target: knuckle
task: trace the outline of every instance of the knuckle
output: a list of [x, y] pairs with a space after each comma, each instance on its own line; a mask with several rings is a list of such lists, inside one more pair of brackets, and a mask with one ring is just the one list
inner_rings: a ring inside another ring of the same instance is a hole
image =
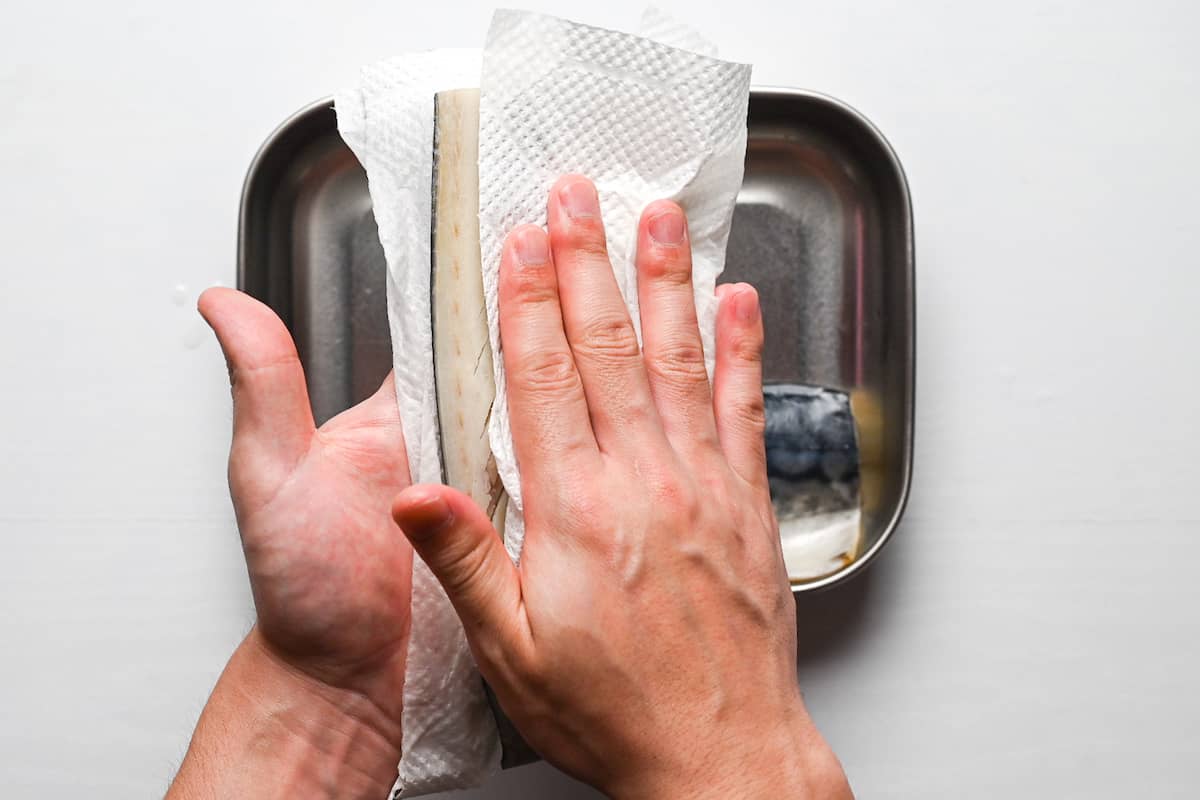
[[608, 256], [606, 237], [602, 221], [599, 217], [571, 219], [568, 225], [558, 226], [550, 231], [551, 240], [556, 256], [569, 258], [573, 255], [599, 260], [603, 259], [606, 264]]
[[557, 350], [529, 354], [513, 373], [511, 379], [521, 388], [529, 392], [556, 395], [560, 395], [578, 390], [579, 386], [579, 377], [570, 353]]
[[507, 295], [521, 305], [537, 305], [557, 301], [557, 289], [552, 267], [548, 265], [530, 265], [508, 272], [506, 281]]
[[595, 361], [624, 361], [640, 356], [640, 348], [630, 321], [625, 317], [612, 314], [591, 319], [583, 327], [578, 339], [572, 343], [573, 349], [585, 358]]
[[730, 499], [729, 483], [726, 471], [722, 469], [709, 469], [700, 472], [696, 476], [699, 492], [705, 499], [705, 504], [717, 509], [724, 510], [734, 507]]
[[435, 553], [428, 553], [427, 560], [433, 562], [428, 565], [440, 576], [448, 591], [459, 592], [477, 587], [486, 572], [489, 552], [485, 544], [480, 541], [467, 540], [456, 545], [445, 547]]
[[694, 487], [674, 474], [658, 475], [651, 480], [651, 490], [658, 506], [672, 518], [683, 517], [689, 519], [695, 515], [699, 508], [698, 497]]
[[646, 368], [653, 377], [667, 383], [697, 386], [709, 382], [702, 345], [697, 341], [676, 341], [662, 344], [646, 355]]
[[755, 363], [761, 361], [763, 345], [763, 338], [757, 331], [745, 331], [733, 336], [730, 343], [730, 351], [733, 358], [737, 361]]
[[256, 381], [269, 382], [276, 380], [280, 372], [285, 373], [298, 369], [301, 364], [298, 354], [293, 350], [259, 362], [239, 365], [235, 365], [227, 359], [226, 363], [232, 391]]
[[690, 286], [692, 278], [692, 271], [687, 252], [683, 247], [673, 247], [658, 245], [653, 252], [643, 257], [639, 264], [642, 275], [649, 280], [672, 286]]
[[748, 434], [761, 438], [765, 433], [765, 411], [763, 399], [760, 393], [755, 392], [736, 400], [732, 406], [733, 420], [736, 425]]

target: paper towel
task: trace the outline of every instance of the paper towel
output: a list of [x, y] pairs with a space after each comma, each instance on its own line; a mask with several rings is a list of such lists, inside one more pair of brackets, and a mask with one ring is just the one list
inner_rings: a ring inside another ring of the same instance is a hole
[[[480, 102], [480, 230], [482, 263], [497, 393], [488, 431], [498, 470], [510, 497], [505, 537], [510, 554], [518, 560], [524, 531], [519, 472], [512, 447], [497, 315], [497, 279], [504, 236], [521, 223], [545, 225], [548, 190], [561, 175], [574, 172], [589, 176], [597, 185], [614, 274], [638, 330], [635, 257], [637, 223], [644, 206], [658, 198], [676, 199], [688, 214], [697, 313], [710, 376], [713, 362], [716, 301], [713, 287], [722, 269], [734, 204], [743, 177], [750, 67], [675, 48], [640, 37], [582, 25], [546, 15], [508, 10], [496, 12], [484, 47]], [[650, 26], [693, 37], [650, 13]]]
[[[442, 90], [477, 86], [479, 78], [480, 51], [448, 50], [404, 55], [363, 69], [358, 85], [335, 96], [339, 131], [365, 168], [388, 271], [387, 290], [396, 391], [412, 477], [415, 482], [442, 482], [436, 411], [430, 297], [431, 192], [433, 159], [434, 95]], [[442, 589], [422, 560], [413, 560], [412, 629], [407, 661], [402, 724], [402, 759], [399, 765], [395, 796], [410, 796], [475, 784], [499, 767], [500, 749], [494, 720], [460, 623]]]

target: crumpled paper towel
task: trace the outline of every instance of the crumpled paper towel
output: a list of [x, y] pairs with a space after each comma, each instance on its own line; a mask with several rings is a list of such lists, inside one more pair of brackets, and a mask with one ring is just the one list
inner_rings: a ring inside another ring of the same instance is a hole
[[[642, 18], [642, 31], [657, 42], [530, 13], [500, 11], [493, 20], [481, 66], [479, 50], [436, 51], [402, 56], [364, 68], [358, 85], [335, 96], [339, 131], [365, 168], [388, 269], [388, 308], [398, 400], [413, 481], [438, 482], [441, 478], [434, 382], [430, 306], [433, 103], [437, 91], [481, 85], [481, 234], [485, 287], [498, 394], [488, 433], [511, 501], [506, 521], [506, 546], [516, 560], [523, 537], [519, 480], [511, 447], [496, 315], [496, 274], [503, 235], [524, 221], [545, 225], [545, 203], [551, 183], [564, 171], [584, 172], [597, 181], [618, 283], [637, 321], [633, 249], [640, 210], [652, 199], [674, 197], [689, 214], [698, 310], [710, 371], [715, 317], [714, 283], [722, 268], [734, 201], [742, 176], [750, 67], [714, 60], [715, 48], [692, 30], [651, 7]], [[498, 768], [500, 753], [496, 729], [459, 622], [444, 593], [422, 561], [414, 562], [412, 626], [404, 699], [403, 752], [394, 796], [412, 796], [475, 785]]]
[[622, 33], [582, 25], [546, 15], [508, 10], [496, 12], [484, 47], [480, 102], [480, 230], [482, 263], [497, 393], [488, 433], [500, 476], [510, 497], [504, 540], [511, 556], [518, 560], [524, 532], [519, 473], [512, 445], [497, 313], [497, 279], [504, 236], [520, 223], [545, 225], [548, 191], [561, 175], [574, 172], [589, 176], [597, 186], [614, 274], [637, 328], [639, 319], [635, 264], [636, 228], [642, 209], [654, 199], [674, 198], [687, 212], [697, 313], [710, 376], [712, 372], [716, 307], [715, 282], [722, 270], [736, 196], [743, 178], [751, 68]]
[[[396, 391], [413, 481], [438, 484], [442, 479], [435, 394], [430, 293], [431, 271], [431, 195], [433, 156], [434, 96], [438, 91], [477, 86], [481, 59], [478, 50], [443, 50], [405, 55], [363, 68], [358, 85], [335, 96], [339, 131], [367, 172], [376, 221], [387, 264], [387, 295]], [[412, 623], [404, 691], [402, 746], [395, 796], [412, 796], [476, 784], [500, 766], [500, 748], [495, 723], [460, 623], [441, 586], [421, 559], [413, 560]]]

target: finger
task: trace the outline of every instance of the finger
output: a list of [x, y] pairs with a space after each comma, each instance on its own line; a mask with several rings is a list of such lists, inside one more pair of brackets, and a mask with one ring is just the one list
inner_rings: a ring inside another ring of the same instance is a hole
[[576, 175], [563, 177], [551, 191], [548, 207], [549, 230], [565, 331], [580, 374], [597, 443], [602, 450], [624, 450], [630, 442], [644, 443], [659, 427], [637, 338], [626, 306], [618, 288], [607, 253], [605, 236], [596, 189], [588, 179]]
[[644, 361], [652, 393], [668, 439], [678, 452], [696, 452], [705, 448], [718, 449], [711, 393], [697, 319], [692, 278], [691, 249], [683, 210], [673, 201], [659, 201], [647, 207], [639, 223], [637, 263]]
[[270, 308], [246, 294], [235, 290], [217, 287], [206, 290], [198, 300], [198, 310], [215, 333], [227, 361], [233, 395], [235, 440], [252, 440], [278, 458], [293, 462], [307, 451], [314, 429], [313, 419], [303, 371], [292, 338], [281, 320]]
[[582, 383], [563, 329], [558, 287], [546, 232], [535, 226], [522, 226], [507, 236], [501, 260], [499, 284], [499, 320], [514, 448], [523, 479], [536, 486], [544, 486], [587, 466], [586, 459], [599, 456], [589, 417]]
[[478, 656], [485, 655], [494, 661], [501, 659], [503, 653], [521, 648], [525, 640], [521, 631], [526, 631], [519, 574], [504, 548], [500, 536], [484, 512], [466, 495], [449, 487], [438, 485], [416, 485], [401, 492], [394, 501], [392, 511], [394, 520], [442, 586], [453, 605]]
[[756, 487], [765, 488], [767, 484], [764, 439], [765, 420], [762, 387], [762, 363], [763, 329], [757, 293], [750, 285], [740, 284], [721, 288], [717, 319], [716, 352], [713, 393], [717, 428], [722, 449], [730, 465], [742, 478]]

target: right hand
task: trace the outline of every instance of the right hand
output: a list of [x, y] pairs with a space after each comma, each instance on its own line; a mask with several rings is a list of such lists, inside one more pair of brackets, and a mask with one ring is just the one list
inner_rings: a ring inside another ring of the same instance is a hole
[[514, 445], [521, 472], [527, 533], [520, 567], [513, 566], [486, 515], [465, 495], [443, 486], [415, 486], [399, 494], [393, 517], [442, 583], [461, 618], [479, 669], [524, 737], [545, 759], [614, 797], [851, 797], [839, 765], [807, 716], [796, 681], [794, 604], [789, 590], [768, 491], [764, 456], [761, 375], [762, 324], [756, 293], [747, 285], [723, 287], [718, 317], [715, 376], [709, 388], [693, 299], [690, 249], [682, 209], [666, 200], [650, 205], [640, 223], [637, 263], [644, 350], [639, 345], [610, 267], [595, 189], [585, 178], [569, 175], [556, 185], [549, 199], [549, 233], [528, 225], [508, 236], [501, 266], [499, 309]]

